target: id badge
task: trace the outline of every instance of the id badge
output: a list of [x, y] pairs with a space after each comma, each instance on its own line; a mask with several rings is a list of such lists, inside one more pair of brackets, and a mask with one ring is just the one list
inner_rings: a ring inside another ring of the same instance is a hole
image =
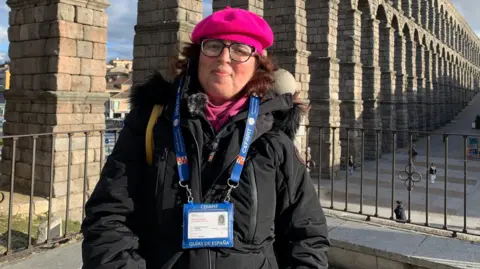
[[183, 238], [182, 245], [183, 249], [200, 248], [229, 248], [233, 247], [233, 204], [225, 202], [226, 203], [208, 204], [198, 204], [190, 203], [184, 204], [183, 219]]

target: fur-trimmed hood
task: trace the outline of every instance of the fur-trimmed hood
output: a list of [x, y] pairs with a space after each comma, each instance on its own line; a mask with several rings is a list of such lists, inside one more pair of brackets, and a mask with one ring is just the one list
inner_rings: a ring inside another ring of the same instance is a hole
[[[272, 88], [264, 97], [260, 105], [259, 113], [259, 117], [267, 117], [274, 120], [270, 129], [275, 130], [280, 130], [293, 140], [299, 128], [304, 106], [299, 102], [295, 102], [293, 95], [289, 93], [279, 94]], [[132, 88], [130, 95], [130, 103], [132, 108], [139, 108], [150, 112], [154, 105], [159, 104], [166, 106], [166, 112], [173, 111], [176, 93], [179, 81], [170, 82], [164, 79], [162, 75], [158, 72], [154, 72], [144, 83]], [[193, 83], [189, 90], [184, 94], [184, 98], [188, 107], [188, 111], [194, 116], [202, 113], [207, 102], [208, 98], [205, 93], [191, 90], [197, 86]], [[239, 113], [246, 115], [248, 111], [248, 106], [245, 110]]]

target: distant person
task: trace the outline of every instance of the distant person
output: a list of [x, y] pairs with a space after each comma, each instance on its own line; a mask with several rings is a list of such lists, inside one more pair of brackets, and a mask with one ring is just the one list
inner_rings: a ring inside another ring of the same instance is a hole
[[355, 167], [354, 165], [353, 156], [351, 155], [349, 156], [348, 165], [348, 174], [351, 175], [353, 174], [353, 171]]
[[433, 162], [430, 167], [429, 171], [431, 182], [431, 183], [435, 183], [437, 170], [436, 166]]
[[416, 151], [416, 147], [417, 146], [413, 145], [411, 151], [409, 149], [409, 155], [412, 159], [412, 162], [415, 162], [416, 158], [416, 157], [418, 154], [417, 149]]
[[397, 201], [397, 206], [395, 210], [394, 211], [397, 220], [403, 222], [407, 220], [405, 213], [405, 208], [404, 210], [403, 202], [401, 201]]

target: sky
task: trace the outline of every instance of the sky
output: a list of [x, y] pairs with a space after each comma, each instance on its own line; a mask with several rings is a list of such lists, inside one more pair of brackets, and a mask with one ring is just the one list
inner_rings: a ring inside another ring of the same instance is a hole
[[[108, 52], [107, 61], [113, 58], [132, 59], [133, 49], [134, 26], [136, 23], [136, 16], [138, 0], [110, 0], [111, 4], [106, 11], [109, 17], [108, 34], [108, 42], [107, 44]], [[450, 0], [457, 9], [464, 17], [475, 33], [480, 36], [480, 10], [479, 0]], [[8, 17], [9, 9], [4, 0], [4, 4], [0, 4], [0, 64], [8, 57]], [[211, 0], [204, 0], [203, 10], [204, 16], [211, 13]]]

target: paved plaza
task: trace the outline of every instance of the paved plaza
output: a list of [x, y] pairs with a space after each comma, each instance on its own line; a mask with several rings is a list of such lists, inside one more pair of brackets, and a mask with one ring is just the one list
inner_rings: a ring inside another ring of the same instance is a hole
[[[480, 168], [480, 160], [468, 160], [466, 173], [464, 173], [464, 137], [459, 135], [449, 135], [448, 144], [447, 210], [447, 226], [452, 229], [463, 230], [464, 202], [464, 190], [466, 190], [467, 218], [467, 228], [469, 233], [480, 234]], [[445, 126], [435, 131], [430, 140], [430, 150], [429, 163], [435, 163], [437, 167], [437, 178], [434, 184], [429, 184], [428, 200], [429, 224], [436, 227], [443, 227], [444, 223], [445, 178], [445, 146], [442, 133], [453, 134], [467, 134], [480, 136], [480, 130], [471, 129], [471, 124], [476, 115], [480, 113], [480, 95], [473, 99], [468, 107], [458, 114], [456, 118]], [[401, 171], [408, 170], [408, 149], [397, 149], [394, 172], [392, 174], [392, 154], [385, 153], [380, 159], [378, 172], [378, 216], [388, 218], [392, 215], [392, 177], [393, 177], [395, 193], [393, 201], [402, 200], [406, 208], [408, 208], [408, 193], [406, 185], [398, 176]], [[411, 195], [411, 222], [422, 224], [426, 223], [427, 181], [427, 170], [429, 166], [426, 162], [427, 137], [421, 137], [415, 144], [419, 154], [414, 163], [415, 168], [422, 176], [422, 180], [414, 185]], [[376, 189], [376, 161], [366, 161], [364, 165], [363, 182], [363, 214], [375, 215]], [[348, 179], [348, 211], [359, 212], [360, 208], [360, 194], [361, 172], [359, 166]], [[341, 171], [340, 175], [334, 182], [334, 208], [342, 210], [345, 208], [346, 178], [345, 171]], [[331, 207], [331, 180], [321, 180], [321, 202], [324, 207]], [[317, 180], [313, 174], [313, 180]]]

